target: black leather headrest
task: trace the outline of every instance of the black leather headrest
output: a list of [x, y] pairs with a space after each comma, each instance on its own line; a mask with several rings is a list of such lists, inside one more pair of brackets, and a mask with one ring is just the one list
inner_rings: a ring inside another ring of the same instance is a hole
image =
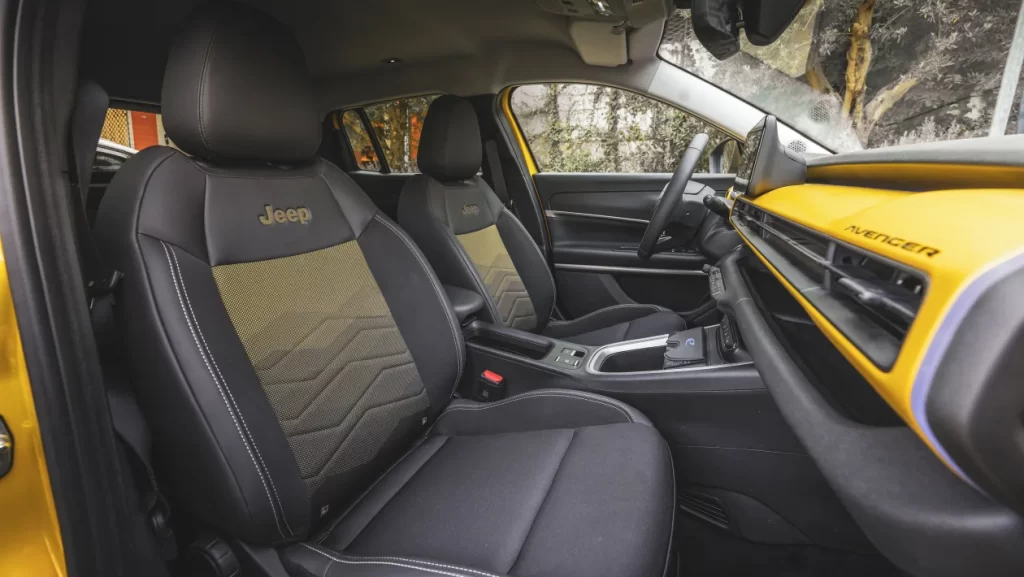
[[482, 150], [479, 123], [473, 107], [467, 100], [452, 95], [444, 95], [433, 101], [428, 110], [423, 126], [418, 153], [418, 166], [421, 172], [441, 181], [465, 180], [475, 175], [480, 170], [482, 159]]
[[321, 136], [321, 129], [313, 95], [311, 78], [300, 47], [283, 25], [266, 14], [241, 4], [215, 2], [198, 9], [190, 16], [172, 48], [166, 68], [162, 91], [162, 111], [165, 130], [176, 145], [189, 154], [212, 161], [290, 163], [303, 162], [316, 156]]

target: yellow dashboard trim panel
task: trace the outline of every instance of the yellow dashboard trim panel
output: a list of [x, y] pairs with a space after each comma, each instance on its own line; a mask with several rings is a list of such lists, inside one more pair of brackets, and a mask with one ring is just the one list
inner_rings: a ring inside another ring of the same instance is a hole
[[822, 184], [803, 184], [774, 190], [752, 200], [741, 197], [740, 202], [748, 202], [768, 212], [838, 240], [905, 265], [926, 274], [929, 280], [928, 290], [892, 367], [887, 371], [878, 368], [800, 294], [744, 236], [744, 240], [807, 312], [824, 334], [900, 416], [951, 469], [964, 476], [942, 449], [914, 410], [912, 400], [915, 378], [940, 326], [954, 304], [968, 286], [995, 266], [1019, 253], [1024, 245], [1024, 228], [1017, 222], [1024, 211], [1024, 190], [1000, 189], [951, 189], [926, 192], [912, 192]]
[[841, 184], [846, 183], [863, 182], [867, 179], [876, 182], [885, 182], [887, 186], [913, 191], [930, 190], [969, 189], [978, 187], [978, 183], [984, 183], [986, 188], [1018, 188], [1024, 180], [1024, 166], [970, 165], [957, 165], [926, 163], [864, 163], [811, 166], [807, 168], [807, 177], [809, 181]]
[[14, 440], [15, 451], [12, 469], [0, 481], [0, 509], [4, 522], [0, 524], [0, 561], [4, 575], [42, 577], [66, 575], [63, 546], [30, 385], [4, 259], [0, 247], [0, 411]]

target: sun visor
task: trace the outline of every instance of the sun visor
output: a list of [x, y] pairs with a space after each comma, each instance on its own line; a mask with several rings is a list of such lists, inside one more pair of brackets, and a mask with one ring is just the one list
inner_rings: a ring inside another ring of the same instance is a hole
[[569, 33], [580, 56], [586, 64], [595, 66], [612, 67], [623, 65], [627, 62], [627, 35], [621, 27], [604, 22], [583, 20], [572, 20], [569, 25]]

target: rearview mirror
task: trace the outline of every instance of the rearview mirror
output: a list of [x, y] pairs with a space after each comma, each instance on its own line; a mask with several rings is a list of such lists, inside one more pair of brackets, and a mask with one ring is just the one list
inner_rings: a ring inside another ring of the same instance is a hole
[[740, 50], [739, 31], [742, 28], [749, 42], [756, 46], [766, 46], [777, 40], [793, 21], [804, 4], [806, 0], [676, 0], [676, 6], [680, 8], [690, 8], [694, 33], [703, 46], [720, 61], [735, 55]]

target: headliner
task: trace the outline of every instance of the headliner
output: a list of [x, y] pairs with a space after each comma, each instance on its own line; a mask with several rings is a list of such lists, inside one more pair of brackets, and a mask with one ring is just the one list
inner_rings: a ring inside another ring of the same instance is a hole
[[[512, 81], [530, 81], [526, 60], [541, 70], [557, 62], [558, 75], [587, 79], [589, 66], [583, 65], [569, 34], [567, 17], [546, 12], [529, 0], [253, 0], [247, 2], [269, 13], [289, 27], [304, 50], [310, 70], [317, 79], [325, 110], [356, 102], [410, 94], [442, 91], [460, 94], [491, 92]], [[174, 33], [191, 10], [207, 0], [92, 0], [86, 16], [82, 57], [83, 75], [100, 82], [115, 99], [151, 103], [158, 103], [163, 69]], [[656, 46], [648, 32], [643, 48], [632, 40], [639, 30], [630, 35], [630, 58], [653, 56]], [[630, 66], [594, 71], [597, 76], [622, 77]], [[400, 58], [401, 64], [385, 64], [383, 59]], [[660, 21], [655, 34], [660, 39]], [[509, 78], [507, 70], [518, 71]]]

